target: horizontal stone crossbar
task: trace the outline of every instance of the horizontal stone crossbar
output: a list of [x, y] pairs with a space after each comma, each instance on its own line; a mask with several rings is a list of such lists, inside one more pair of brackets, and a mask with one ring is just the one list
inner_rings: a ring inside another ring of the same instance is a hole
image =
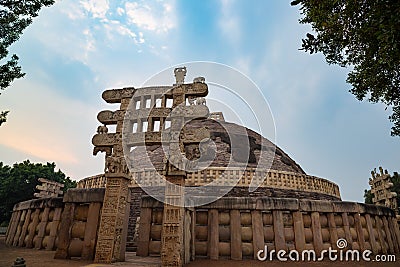
[[[340, 213], [344, 212], [349, 213], [356, 213], [365, 214], [394, 217], [395, 215], [394, 211], [389, 208], [381, 206], [377, 206], [370, 204], [366, 204], [353, 202], [339, 201], [309, 200], [302, 200], [290, 198], [276, 198], [264, 197], [252, 198], [230, 197], [225, 197], [206, 205], [197, 208], [228, 210], [234, 209], [243, 210], [259, 210], [263, 211], [270, 210], [279, 210], [313, 212], [336, 213]], [[157, 200], [149, 196], [143, 196], [141, 208], [162, 208], [163, 204]]]

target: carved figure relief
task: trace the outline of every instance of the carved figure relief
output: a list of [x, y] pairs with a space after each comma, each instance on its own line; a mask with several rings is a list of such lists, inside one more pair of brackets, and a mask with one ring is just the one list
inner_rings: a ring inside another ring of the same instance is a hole
[[118, 157], [114, 156], [109, 156], [105, 158], [107, 159], [106, 160], [105, 173], [118, 173], [125, 174], [130, 173], [126, 164], [123, 156]]
[[171, 137], [170, 142], [179, 142], [179, 138], [180, 132], [176, 131], [171, 131], [170, 136]]
[[206, 99], [203, 97], [200, 97], [196, 98], [196, 105], [206, 105]]
[[175, 68], [174, 72], [176, 80], [176, 84], [179, 85], [184, 83], [185, 75], [186, 77], [186, 71], [187, 73], [186, 67], [178, 67], [180, 68]]
[[195, 103], [196, 97], [192, 96], [188, 96], [188, 99], [189, 105], [195, 105]]
[[103, 125], [99, 126], [98, 125], [97, 132], [97, 133], [101, 134], [105, 134], [108, 133], [108, 129], [107, 126]]

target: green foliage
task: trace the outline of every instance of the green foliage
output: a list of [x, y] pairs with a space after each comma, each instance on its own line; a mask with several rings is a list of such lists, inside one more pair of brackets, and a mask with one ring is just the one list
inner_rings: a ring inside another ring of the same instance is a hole
[[0, 223], [9, 221], [11, 217], [13, 206], [17, 203], [32, 199], [35, 192], [37, 193], [36, 186], [39, 185], [38, 178], [43, 178], [54, 181], [59, 182], [64, 184], [64, 192], [70, 188], [76, 187], [76, 182], [72, 180], [59, 170], [55, 171], [56, 163], [47, 163], [46, 165], [39, 163], [32, 163], [28, 160], [21, 163], [15, 163], [12, 167], [5, 165], [0, 161]]
[[391, 108], [394, 113], [388, 118], [393, 124], [391, 136], [400, 136], [400, 15], [400, 1], [395, 0], [375, 1], [329, 0], [297, 0], [291, 2], [291, 5], [300, 5], [302, 17], [300, 23], [311, 25], [315, 34], [307, 33], [306, 38], [302, 40], [302, 50], [311, 54], [319, 52], [323, 53], [328, 64], [337, 64], [343, 67], [349, 66], [353, 67], [346, 80], [353, 87], [350, 91], [359, 100], [367, 99], [374, 103], [380, 102]]
[[0, 127], [1, 125], [1, 124], [5, 122], [6, 121], [6, 117], [9, 112], [10, 111], [4, 111], [0, 112]]
[[394, 172], [394, 175], [390, 177], [392, 184], [393, 182], [393, 187], [391, 189], [392, 192], [396, 192], [397, 194], [397, 204], [399, 211], [399, 215], [400, 213], [400, 175], [396, 172]]
[[374, 196], [371, 192], [371, 190], [364, 190], [364, 195], [365, 203], [368, 204], [373, 204], [373, 201], [372, 200]]
[[[24, 29], [32, 23], [32, 19], [37, 16], [41, 8], [45, 6], [49, 6], [53, 4], [55, 0], [30, 0], [26, 1], [6, 0], [0, 0], [0, 62], [6, 60], [5, 64], [0, 64], [0, 89], [3, 90], [9, 86], [13, 80], [21, 78], [26, 74], [21, 71], [21, 67], [18, 64], [18, 56], [14, 54], [7, 60], [9, 52], [8, 47], [18, 40]], [[8, 111], [3, 111], [0, 115], [0, 125], [5, 122]]]

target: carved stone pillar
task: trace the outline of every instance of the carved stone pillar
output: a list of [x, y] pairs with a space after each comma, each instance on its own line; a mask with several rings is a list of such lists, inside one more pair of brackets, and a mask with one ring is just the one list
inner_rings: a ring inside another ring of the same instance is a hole
[[117, 261], [125, 261], [125, 256], [128, 218], [129, 216], [129, 205], [127, 204], [129, 200], [129, 192], [128, 187], [130, 180], [125, 177], [116, 177], [111, 174], [106, 174], [107, 180], [105, 195], [102, 210], [98, 234], [98, 238], [96, 247], [95, 262], [100, 263], [109, 263]]
[[[128, 168], [126, 164], [123, 152], [122, 136], [123, 120], [126, 110], [135, 91], [135, 88], [122, 88], [124, 89], [106, 90], [102, 95], [103, 99], [109, 103], [120, 103], [120, 109], [116, 111], [103, 111], [98, 114], [98, 120], [104, 125], [98, 127], [97, 134], [93, 137], [92, 142], [95, 147], [93, 153], [95, 155], [99, 152], [106, 152], [105, 168], [106, 186], [97, 239], [94, 263], [108, 263], [125, 260], [125, 256], [127, 232], [127, 228], [129, 216], [129, 204], [130, 198], [128, 186], [130, 183], [130, 177]], [[116, 125], [115, 133], [109, 133], [106, 125]]]
[[165, 189], [165, 200], [163, 216], [162, 239], [161, 258], [162, 266], [183, 266], [184, 246], [184, 215], [185, 211], [183, 206], [184, 196], [183, 188], [185, 176], [179, 175], [174, 176], [167, 176], [167, 180], [168, 182]]

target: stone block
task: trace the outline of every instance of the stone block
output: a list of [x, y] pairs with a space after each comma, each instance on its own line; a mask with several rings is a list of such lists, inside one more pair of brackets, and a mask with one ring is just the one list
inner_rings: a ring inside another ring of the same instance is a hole
[[141, 199], [141, 207], [144, 208], [164, 208], [163, 203], [149, 196], [143, 196]]
[[69, 189], [63, 198], [63, 202], [64, 202], [84, 203], [89, 202], [103, 202], [105, 190], [105, 188], [94, 188], [86, 189], [76, 188], [72, 188], [74, 189]]
[[297, 199], [289, 198], [271, 198], [263, 197], [258, 199], [257, 198], [257, 202], [256, 209], [263, 210], [298, 210], [299, 208], [299, 202]]
[[206, 241], [196, 241], [195, 243], [195, 247], [196, 255], [202, 256], [206, 256], [207, 254], [208, 242]]
[[83, 240], [82, 240], [78, 238], [73, 238], [75, 239], [72, 239], [68, 248], [68, 255], [71, 257], [81, 257], [83, 245]]
[[344, 201], [340, 202], [338, 201], [336, 201], [332, 203], [333, 205], [333, 211], [337, 213], [358, 213], [359, 211], [359, 206], [354, 202], [348, 202]]
[[332, 202], [327, 201], [311, 200], [304, 200], [304, 199], [299, 201], [299, 207], [301, 211], [312, 212], [316, 211], [319, 212], [333, 212], [333, 209]]

